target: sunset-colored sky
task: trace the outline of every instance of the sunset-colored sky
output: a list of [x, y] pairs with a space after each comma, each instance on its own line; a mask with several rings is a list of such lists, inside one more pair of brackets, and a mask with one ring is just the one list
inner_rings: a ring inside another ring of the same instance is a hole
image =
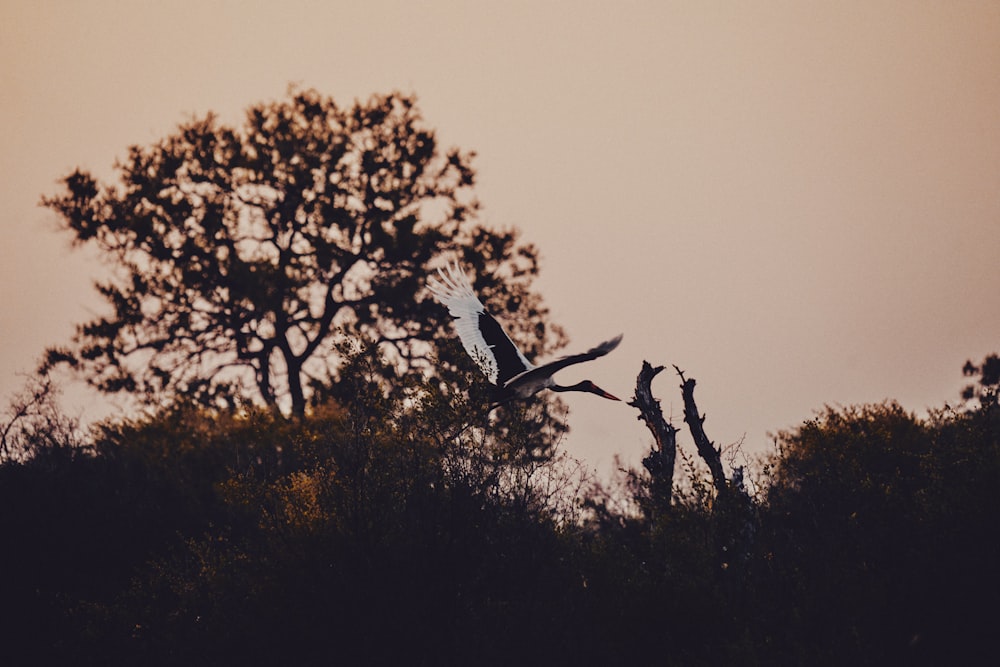
[[[424, 117], [443, 143], [475, 151], [485, 223], [519, 228], [543, 253], [543, 274], [536, 284], [577, 351], [623, 331], [624, 343], [610, 356], [559, 375], [567, 383], [586, 376], [617, 395], [630, 397], [641, 361], [679, 366], [695, 379], [708, 435], [724, 446], [744, 438], [749, 454], [768, 450], [767, 432], [794, 426], [825, 405], [897, 399], [914, 412], [958, 399], [963, 362], [1000, 351], [1000, 3], [993, 0], [812, 2], [798, 0], [641, 2], [183, 1], [167, 2], [0, 0], [0, 224], [5, 242], [0, 247], [0, 400], [17, 389], [46, 346], [64, 341], [101, 306], [88, 283], [100, 273], [93, 257], [71, 249], [53, 214], [36, 205], [76, 165], [108, 179], [129, 145], [152, 143], [191, 116], [213, 111], [234, 124], [251, 103], [282, 97], [289, 83], [315, 88], [343, 102], [396, 89], [417, 94]], [[571, 432], [565, 447], [592, 465], [607, 469], [615, 453], [636, 466], [650, 440], [630, 407], [584, 395], [569, 397]], [[681, 427], [677, 377], [664, 373], [652, 386]], [[85, 414], [97, 413], [96, 403], [76, 398]]]

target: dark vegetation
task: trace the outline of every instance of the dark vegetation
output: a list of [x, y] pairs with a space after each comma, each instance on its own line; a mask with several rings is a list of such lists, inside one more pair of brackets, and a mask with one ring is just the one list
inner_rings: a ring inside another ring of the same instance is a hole
[[[994, 392], [984, 392], [979, 403], [918, 418], [891, 403], [828, 410], [777, 438], [777, 450], [757, 481], [764, 489], [743, 504], [716, 490], [707, 473], [679, 474], [672, 499], [658, 497], [653, 475], [634, 471], [614, 490], [587, 483], [566, 457], [531, 455], [536, 436], [531, 405], [507, 414], [503, 438], [493, 436], [472, 402], [464, 405], [425, 387], [420, 402], [389, 398], [374, 380], [372, 356], [360, 353], [347, 364], [360, 370], [354, 400], [317, 405], [305, 418], [286, 419], [266, 410], [220, 411], [179, 403], [134, 421], [107, 424], [70, 445], [59, 434], [73, 425], [50, 419], [27, 429], [19, 459], [0, 465], [0, 507], [3, 647], [16, 664], [514, 664], [973, 664], [991, 651], [999, 576], [1000, 409]], [[455, 423], [472, 425], [454, 437]]]
[[[485, 230], [446, 193], [443, 208], [408, 207], [413, 199], [378, 189], [421, 172], [473, 180], [462, 153], [439, 154], [408, 99], [386, 96], [344, 111], [313, 93], [296, 93], [290, 101], [252, 108], [246, 135], [199, 120], [155, 149], [133, 149], [117, 189], [78, 172], [67, 179], [67, 192], [49, 200], [82, 242], [100, 236], [117, 271], [105, 290], [111, 314], [81, 327], [74, 344], [50, 352], [43, 371], [65, 364], [103, 390], [133, 393], [145, 406], [133, 419], [109, 421], [85, 432], [58, 408], [53, 383], [43, 374], [12, 400], [0, 426], [0, 650], [10, 665], [651, 664], [980, 664], [992, 657], [1000, 577], [1000, 426], [995, 355], [963, 369], [972, 382], [961, 405], [918, 417], [891, 403], [829, 409], [775, 438], [775, 451], [759, 468], [726, 467], [693, 398], [696, 382], [678, 371], [687, 433], [663, 420], [650, 383], [663, 368], [643, 367], [632, 403], [654, 436], [644, 467], [601, 485], [558, 449], [566, 427], [559, 401], [543, 397], [485, 415], [488, 400], [437, 306], [426, 300], [420, 276], [441, 252], [457, 252], [477, 274], [477, 288], [504, 319], [523, 323], [510, 333], [532, 354], [550, 350], [563, 340], [530, 287], [538, 254], [510, 233]], [[294, 172], [322, 142], [342, 141], [324, 132], [356, 122], [369, 129], [346, 173], [363, 184], [313, 215], [305, 204], [347, 183], [325, 166]], [[281, 184], [239, 190], [241, 203], [226, 201], [225, 172], [255, 168], [252, 184], [283, 173]], [[137, 182], [141, 175], [214, 183], [195, 187]], [[356, 239], [345, 249], [318, 250], [323, 236]], [[202, 282], [188, 285], [183, 262], [201, 260]], [[185, 163], [215, 161], [211, 178]], [[205, 217], [219, 197], [215, 232]], [[268, 166], [239, 162], [267, 153]], [[346, 281], [324, 292], [329, 274]], [[397, 167], [418, 152], [425, 163]], [[313, 195], [299, 191], [306, 173]]]

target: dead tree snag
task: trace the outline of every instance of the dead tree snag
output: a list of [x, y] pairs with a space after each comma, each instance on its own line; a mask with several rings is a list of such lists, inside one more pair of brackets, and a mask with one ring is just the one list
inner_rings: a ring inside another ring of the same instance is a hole
[[678, 430], [664, 418], [659, 400], [653, 397], [650, 384], [653, 378], [663, 370], [664, 366], [652, 367], [647, 361], [643, 361], [643, 365], [637, 378], [634, 399], [628, 403], [640, 411], [638, 419], [644, 422], [652, 434], [655, 444], [648, 455], [643, 460], [643, 464], [652, 477], [655, 494], [663, 499], [668, 507], [672, 498], [673, 478], [676, 454], [676, 434]]

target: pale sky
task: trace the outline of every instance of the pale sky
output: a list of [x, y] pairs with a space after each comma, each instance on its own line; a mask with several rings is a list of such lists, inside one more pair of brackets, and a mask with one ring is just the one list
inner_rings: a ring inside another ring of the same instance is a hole
[[[914, 412], [958, 399], [963, 362], [1000, 351], [1000, 3], [993, 0], [812, 2], [799, 1], [559, 2], [103, 1], [0, 0], [0, 165], [4, 242], [0, 247], [0, 398], [5, 402], [48, 345], [62, 343], [101, 306], [89, 284], [100, 273], [93, 257], [69, 249], [70, 235], [57, 233], [57, 218], [36, 204], [76, 165], [107, 179], [129, 145], [153, 143], [194, 114], [214, 111], [236, 124], [247, 105], [284, 96], [289, 83], [313, 87], [343, 103], [396, 89], [417, 94], [423, 114], [443, 145], [474, 151], [486, 224], [518, 227], [543, 253], [543, 276], [535, 283], [577, 352], [623, 331], [624, 343], [608, 357], [560, 374], [563, 384], [587, 377], [623, 398], [630, 397], [641, 361], [679, 366], [699, 382], [696, 392], [709, 436], [722, 446], [743, 439], [750, 454], [769, 450], [768, 433], [796, 425], [824, 406], [895, 399]], [[567, 451], [605, 470], [616, 453], [636, 466], [651, 442], [632, 408], [582, 394], [566, 398], [571, 410]], [[677, 378], [665, 372], [652, 386], [677, 426], [683, 426]], [[99, 412], [98, 402], [78, 399], [85, 417]]]

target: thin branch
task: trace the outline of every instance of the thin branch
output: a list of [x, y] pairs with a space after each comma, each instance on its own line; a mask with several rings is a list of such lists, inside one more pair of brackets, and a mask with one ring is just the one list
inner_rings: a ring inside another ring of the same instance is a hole
[[8, 442], [8, 437], [15, 426], [27, 416], [30, 411], [45, 400], [52, 392], [51, 381], [46, 377], [28, 391], [27, 397], [12, 399], [9, 410], [10, 417], [0, 428], [0, 461], [9, 460], [12, 448]]
[[722, 464], [720, 451], [708, 437], [704, 430], [703, 424], [706, 417], [699, 413], [694, 397], [695, 379], [685, 379], [683, 371], [674, 365], [675, 370], [682, 381], [681, 389], [684, 406], [684, 420], [688, 426], [699, 453], [710, 469], [715, 487], [720, 494], [725, 493], [727, 489], [727, 482]]

